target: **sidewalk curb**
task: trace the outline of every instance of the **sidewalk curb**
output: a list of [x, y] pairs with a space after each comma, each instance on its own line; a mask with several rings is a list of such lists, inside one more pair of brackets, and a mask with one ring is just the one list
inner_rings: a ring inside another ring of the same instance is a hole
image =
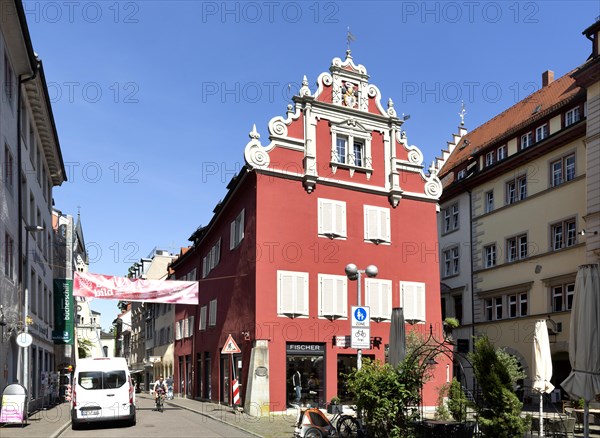
[[[237, 429], [249, 434], [258, 438], [262, 438], [262, 436], [257, 434], [238, 425], [231, 423], [209, 414], [200, 411], [177, 403], [172, 401], [165, 401], [166, 404], [172, 405], [203, 416], [217, 421], [221, 423], [226, 424]], [[55, 438], [54, 436], [49, 438]]]

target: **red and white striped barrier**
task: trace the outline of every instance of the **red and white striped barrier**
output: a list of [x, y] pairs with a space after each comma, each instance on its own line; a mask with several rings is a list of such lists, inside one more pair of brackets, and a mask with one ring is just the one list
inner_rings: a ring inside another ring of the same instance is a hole
[[232, 379], [233, 389], [233, 405], [238, 405], [239, 403], [239, 387], [238, 380], [234, 379], [233, 381]]

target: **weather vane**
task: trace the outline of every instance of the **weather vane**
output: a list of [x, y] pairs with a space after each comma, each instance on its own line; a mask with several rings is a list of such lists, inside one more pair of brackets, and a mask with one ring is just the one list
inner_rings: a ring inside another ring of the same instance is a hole
[[347, 52], [348, 54], [351, 52], [350, 47], [351, 42], [355, 41], [356, 39], [356, 37], [350, 32], [350, 28], [348, 25], [347, 32]]
[[464, 120], [465, 116], [467, 113], [465, 109], [464, 101], [461, 101], [461, 110], [459, 114], [459, 115], [461, 119], [461, 126], [464, 126]]

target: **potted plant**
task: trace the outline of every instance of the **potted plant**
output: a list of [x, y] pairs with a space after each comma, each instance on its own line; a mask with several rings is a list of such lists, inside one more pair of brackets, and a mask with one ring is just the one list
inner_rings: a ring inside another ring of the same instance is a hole
[[447, 317], [443, 322], [444, 334], [445, 340], [453, 344], [454, 340], [452, 336], [452, 330], [459, 327], [461, 322], [457, 319], [453, 317]]
[[327, 412], [330, 414], [341, 414], [343, 409], [340, 398], [337, 396], [333, 396], [327, 408]]

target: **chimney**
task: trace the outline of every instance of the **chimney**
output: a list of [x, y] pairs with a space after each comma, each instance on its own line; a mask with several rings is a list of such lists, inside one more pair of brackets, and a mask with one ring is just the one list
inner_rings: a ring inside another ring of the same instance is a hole
[[542, 87], [544, 87], [548, 85], [554, 81], [554, 72], [550, 70], [548, 70], [543, 73], [542, 74]]

